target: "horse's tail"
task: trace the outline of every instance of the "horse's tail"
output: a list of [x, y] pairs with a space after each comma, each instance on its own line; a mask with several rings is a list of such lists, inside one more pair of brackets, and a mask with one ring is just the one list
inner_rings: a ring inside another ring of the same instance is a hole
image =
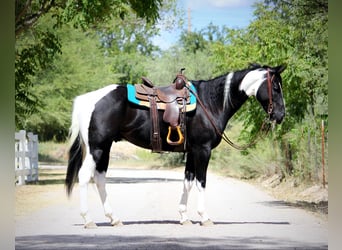
[[70, 197], [75, 182], [77, 181], [78, 173], [81, 167], [83, 159], [83, 153], [84, 143], [81, 136], [80, 132], [80, 128], [78, 118], [78, 109], [76, 105], [75, 106], [76, 101], [75, 99], [72, 116], [72, 124], [70, 128], [69, 135], [69, 145], [68, 164], [65, 182], [67, 193]]

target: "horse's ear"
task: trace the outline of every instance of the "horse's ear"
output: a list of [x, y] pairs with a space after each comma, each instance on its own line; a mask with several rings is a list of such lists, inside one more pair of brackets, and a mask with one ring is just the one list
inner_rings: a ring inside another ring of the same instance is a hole
[[273, 68], [274, 72], [281, 74], [286, 68], [288, 66], [284, 64], [285, 65], [276, 66], [278, 67]]

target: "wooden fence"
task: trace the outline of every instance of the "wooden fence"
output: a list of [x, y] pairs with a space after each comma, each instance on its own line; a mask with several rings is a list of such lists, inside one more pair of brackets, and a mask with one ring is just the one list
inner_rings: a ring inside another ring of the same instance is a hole
[[26, 133], [27, 132], [23, 130], [19, 130], [21, 131], [15, 133], [15, 182], [17, 185], [21, 185], [25, 184], [29, 182], [34, 182], [38, 181], [38, 136], [30, 132]]

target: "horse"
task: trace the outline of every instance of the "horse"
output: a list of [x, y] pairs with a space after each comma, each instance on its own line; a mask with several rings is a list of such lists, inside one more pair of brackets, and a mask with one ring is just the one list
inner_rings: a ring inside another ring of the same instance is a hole
[[[268, 116], [270, 121], [279, 124], [283, 121], [285, 114], [285, 107], [283, 95], [281, 74], [287, 66], [281, 65], [274, 67], [257, 64], [252, 64], [244, 69], [228, 73], [209, 80], [190, 80], [197, 92], [197, 97], [203, 105], [197, 105], [195, 110], [186, 114], [185, 118], [187, 143], [184, 151], [186, 158], [183, 187], [179, 205], [180, 225], [192, 224], [187, 215], [187, 205], [189, 193], [195, 182], [198, 192], [198, 198], [197, 211], [201, 220], [201, 225], [213, 225], [205, 208], [205, 190], [208, 164], [211, 156], [211, 151], [221, 142], [222, 134], [226, 127], [229, 120], [240, 108], [250, 96], [254, 96]], [[108, 167], [110, 150], [113, 142], [124, 140], [146, 149], [151, 149], [151, 122], [149, 109], [129, 102], [127, 98], [127, 89], [125, 85], [112, 84], [100, 89], [77, 96], [73, 101], [72, 122], [70, 129], [70, 142], [68, 163], [65, 181], [67, 195], [70, 196], [75, 183], [78, 179], [80, 196], [80, 213], [84, 220], [84, 228], [91, 228], [97, 226], [88, 213], [87, 189], [89, 183], [92, 178], [97, 187], [102, 203], [105, 215], [113, 226], [122, 225], [121, 221], [113, 212], [105, 187], [106, 180], [105, 178]], [[160, 132], [163, 151], [174, 151], [176, 146], [168, 144], [165, 139], [168, 131], [168, 124], [162, 120], [163, 111], [158, 111]]]

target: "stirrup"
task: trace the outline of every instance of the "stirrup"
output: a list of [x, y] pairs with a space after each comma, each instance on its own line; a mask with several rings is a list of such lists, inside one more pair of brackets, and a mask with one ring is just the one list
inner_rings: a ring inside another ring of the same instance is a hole
[[[168, 144], [175, 146], [180, 145], [184, 142], [184, 137], [182, 133], [179, 125], [175, 127], [169, 126], [168, 131], [167, 137], [166, 139]], [[172, 141], [170, 138], [172, 129], [173, 130], [175, 130], [176, 128], [178, 135], [178, 139], [179, 137], [178, 141]]]

